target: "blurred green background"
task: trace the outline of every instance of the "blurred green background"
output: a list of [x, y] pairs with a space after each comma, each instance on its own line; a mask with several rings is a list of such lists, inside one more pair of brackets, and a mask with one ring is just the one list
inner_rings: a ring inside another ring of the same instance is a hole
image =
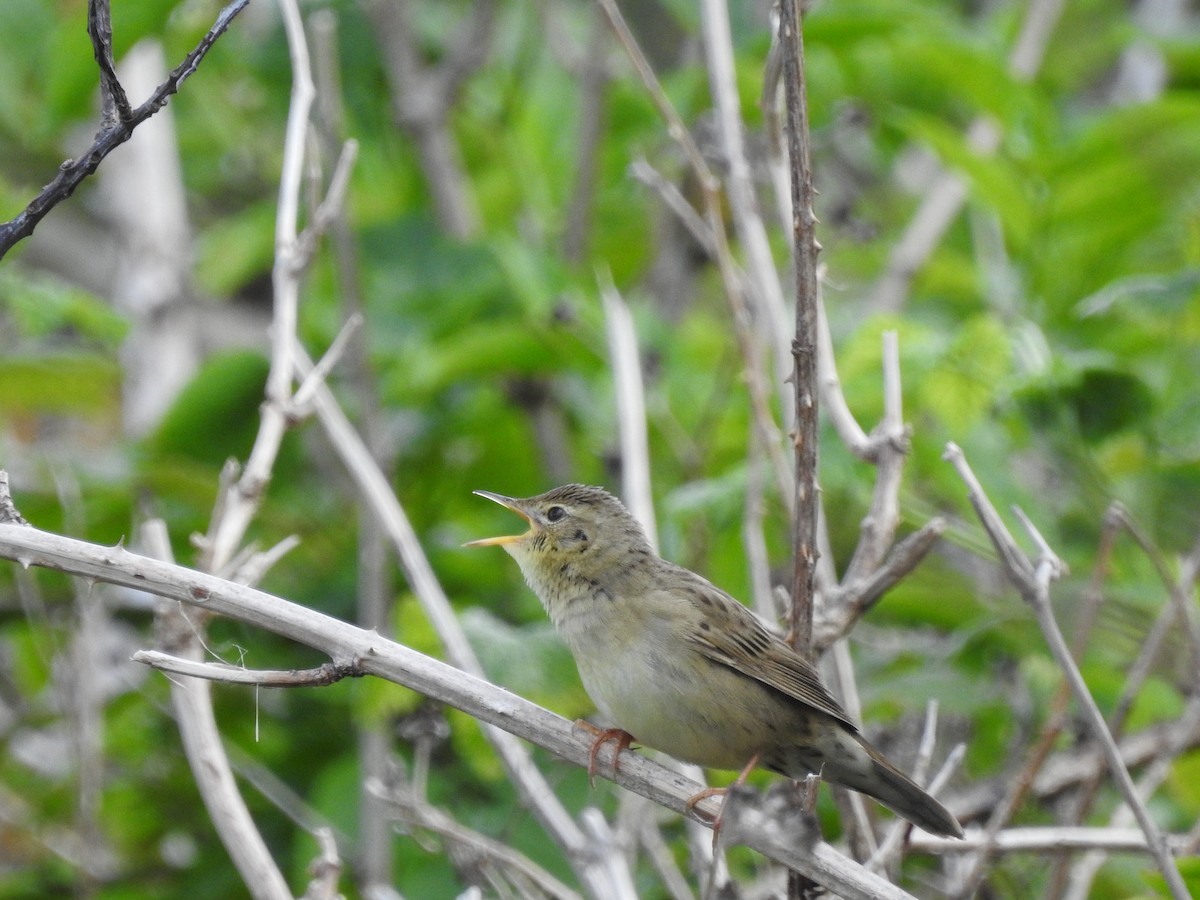
[[[1007, 61], [1026, 10], [1021, 2], [815, 2], [804, 31], [826, 301], [848, 403], [868, 430], [881, 416], [880, 332], [899, 332], [906, 417], [914, 436], [901, 499], [906, 532], [940, 513], [952, 521], [945, 544], [872, 612], [853, 640], [868, 733], [912, 725], [936, 697], [947, 736], [970, 747], [955, 789], [1012, 772], [1046, 717], [1059, 677], [1027, 610], [997, 579], [991, 551], [941, 450], [949, 439], [961, 445], [999, 508], [1023, 506], [1073, 571], [1054, 593], [1068, 634], [1095, 559], [1104, 509], [1120, 500], [1170, 560], [1196, 545], [1200, 511], [1200, 24], [1184, 3], [1175, 26], [1115, 0], [1069, 3], [1033, 78], [1014, 78]], [[750, 422], [744, 371], [717, 273], [628, 166], [642, 156], [698, 203], [679, 153], [607, 31], [584, 2], [497, 2], [484, 55], [454, 97], [446, 122], [476, 220], [455, 230], [438, 211], [412, 128], [398, 120], [372, 9], [348, 1], [304, 5], [334, 15], [344, 134], [361, 142], [348, 199], [349, 257], [323, 246], [303, 286], [301, 337], [318, 354], [347, 317], [346, 259], [362, 300], [367, 379], [355, 383], [344, 365], [331, 380], [353, 417], [367, 416], [395, 488], [492, 678], [570, 718], [592, 711], [571, 664], [512, 562], [497, 551], [462, 551], [461, 542], [512, 528], [504, 511], [471, 495], [473, 488], [527, 496], [566, 480], [621, 486], [613, 395], [597, 277], [607, 271], [633, 308], [644, 359], [654, 489], [663, 553], [745, 599], [751, 590], [741, 535]], [[125, 354], [142, 336], [106, 291], [106, 257], [91, 242], [108, 227], [106, 192], [90, 181], [0, 265], [0, 454], [22, 513], [38, 527], [108, 544], [130, 536], [148, 514], [165, 518], [180, 562], [197, 560], [188, 536], [207, 527], [223, 461], [246, 456], [256, 428], [265, 374], [275, 204], [291, 73], [275, 7], [255, 0], [171, 103], [192, 238], [185, 299], [197, 316], [243, 315], [239, 337], [200, 345], [196, 367], [160, 418], [136, 436], [124, 424]], [[96, 823], [111, 866], [82, 873], [69, 849], [79, 823], [62, 665], [74, 636], [76, 587], [63, 577], [7, 567], [0, 569], [0, 896], [220, 897], [244, 894], [195, 793], [167, 707], [167, 683], [126, 663], [130, 651], [153, 643], [150, 613], [129, 603], [111, 608], [112, 679], [103, 708], [103, 781]], [[0, 218], [13, 217], [95, 129], [96, 79], [82, 1], [6, 3], [0, 30]], [[393, 685], [361, 681], [294, 693], [215, 688], [220, 726], [247, 771], [269, 770], [353, 843], [357, 828], [356, 727], [375, 724], [393, 734], [422, 701]], [[358, 555], [355, 493], [313, 423], [290, 434], [251, 537], [268, 546], [293, 533], [303, 540], [268, 576], [264, 588], [336, 616], [354, 619]], [[513, 843], [568, 882], [571, 873], [518, 802], [474, 724], [452, 712], [450, 739], [435, 749], [428, 791], [466, 824]], [[1148, 558], [1119, 540], [1083, 672], [1107, 712], [1167, 594]], [[712, 113], [694, 3], [628, 3], [628, 12], [682, 118], [701, 134]], [[940, 164], [964, 176], [968, 200], [915, 276], [902, 309], [872, 303], [874, 286]], [[821, 481], [837, 566], [845, 566], [870, 499], [874, 470], [850, 456], [829, 429], [822, 438]], [[210, 26], [217, 4], [147, 1], [114, 9], [116, 52], [155, 37], [173, 66]], [[1129, 730], [1176, 718], [1196, 686], [1185, 639], [1173, 635], [1135, 704]], [[734, 6], [737, 71], [751, 149], [762, 147], [761, 75], [771, 37], [764, 9]], [[407, 897], [454, 897], [466, 886], [445, 855], [400, 834], [394, 841], [396, 886]], [[405, 4], [414, 49], [425, 67], [449, 58], [475, 8], [467, 2]], [[316, 665], [313, 653], [233, 623], [215, 622], [209, 644], [223, 658], [256, 668]], [[257, 790], [245, 790], [256, 819], [299, 890], [315, 845]], [[1188, 831], [1200, 815], [1200, 755], [1183, 755], [1152, 807], [1166, 828]], [[595, 43], [606, 66], [594, 163], [580, 175], [584, 68]], [[537, 752], [567, 805], [616, 808], [617, 789]], [[1039, 897], [1050, 868], [1039, 857], [995, 861], [988, 896]], [[1154, 892], [1146, 858], [1123, 856], [1104, 867], [1091, 896], [1110, 899]], [[438, 655], [437, 640], [398, 574], [390, 614], [398, 641]], [[766, 538], [779, 584], [789, 573], [787, 526], [780, 498], [768, 495]], [[974, 154], [965, 135], [980, 116], [1001, 133], [994, 155]], [[590, 192], [581, 240], [567, 236], [582, 177]], [[1032, 804], [1017, 821], [1053, 823], [1053, 806]], [[1103, 792], [1093, 822], [1106, 822], [1116, 799]], [[646, 896], [664, 896], [648, 869], [639, 873]], [[774, 231], [776, 259], [786, 261], [787, 235]], [[749, 854], [734, 859], [744, 874], [760, 863]]]

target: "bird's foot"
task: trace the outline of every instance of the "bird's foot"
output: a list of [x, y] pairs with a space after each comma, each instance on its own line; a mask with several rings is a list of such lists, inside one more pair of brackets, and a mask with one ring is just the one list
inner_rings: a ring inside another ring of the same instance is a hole
[[600, 749], [605, 743], [616, 742], [612, 760], [612, 766], [614, 774], [619, 771], [619, 759], [621, 752], [629, 748], [634, 739], [632, 735], [622, 729], [617, 728], [601, 729], [586, 721], [581, 719], [576, 721], [576, 726], [582, 728], [595, 736], [589, 752], [588, 772], [590, 785], [594, 788], [598, 756]]
[[731, 785], [725, 788], [707, 788], [690, 797], [685, 804], [685, 809], [690, 812], [694, 812], [702, 818], [706, 818], [708, 814], [695, 810], [696, 805], [706, 799], [716, 796], [720, 796], [724, 798], [716, 814], [711, 820], [711, 825], [713, 832], [712, 846], [715, 852], [719, 837], [730, 787], [735, 787], [744, 784], [749, 774], [757, 765], [759, 761], [759, 755], [755, 754], [750, 760]]

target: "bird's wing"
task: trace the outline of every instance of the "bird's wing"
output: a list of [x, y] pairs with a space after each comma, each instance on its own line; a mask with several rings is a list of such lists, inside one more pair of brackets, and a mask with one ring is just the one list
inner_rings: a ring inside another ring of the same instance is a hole
[[764, 625], [757, 616], [737, 600], [694, 573], [680, 567], [677, 583], [696, 612], [696, 616], [689, 616], [684, 638], [698, 651], [713, 662], [729, 667], [837, 720], [854, 732], [859, 728], [821, 682], [817, 671], [784, 641]]

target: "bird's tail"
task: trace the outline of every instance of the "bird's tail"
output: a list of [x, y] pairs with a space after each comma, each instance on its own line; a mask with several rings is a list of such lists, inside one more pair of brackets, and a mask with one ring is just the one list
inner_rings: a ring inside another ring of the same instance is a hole
[[955, 817], [939, 802], [900, 771], [862, 737], [843, 732], [858, 744], [850, 752], [835, 759], [826, 758], [823, 775], [830, 781], [870, 795], [905, 819], [934, 834], [962, 838], [964, 832]]

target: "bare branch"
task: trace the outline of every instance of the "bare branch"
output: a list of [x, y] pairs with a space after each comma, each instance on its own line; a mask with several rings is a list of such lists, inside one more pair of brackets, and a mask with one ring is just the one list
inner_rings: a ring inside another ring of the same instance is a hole
[[600, 292], [604, 313], [618, 422], [618, 430], [621, 452], [622, 495], [629, 508], [645, 530], [652, 546], [657, 547], [657, 531], [651, 492], [651, 480], [645, 406], [645, 398], [637, 336], [630, 310], [613, 283], [609, 273], [601, 273], [600, 278]]
[[[373, 512], [395, 549], [406, 577], [454, 664], [474, 676], [482, 678], [482, 668], [419, 542], [412, 525], [372, 455], [326, 386], [320, 383], [314, 394], [316, 415], [359, 490], [363, 504]], [[491, 742], [523, 800], [558, 845], [563, 849], [581, 881], [597, 896], [613, 895], [614, 887], [607, 879], [604, 861], [599, 859], [533, 762], [526, 748], [500, 728], [484, 727], [483, 732]], [[297, 346], [302, 374], [310, 366]]]
[[271, 333], [271, 360], [258, 432], [240, 477], [218, 501], [222, 513], [219, 518], [215, 514], [204, 556], [204, 568], [218, 572], [232, 558], [264, 496], [280, 445], [296, 411], [292, 394], [302, 250], [297, 233], [307, 137], [315, 92], [303, 22], [295, 0], [281, 0], [280, 8], [292, 63], [293, 82], [286, 128], [277, 205], [275, 236], [275, 257], [272, 275], [274, 302]]
[[318, 384], [323, 384], [346, 350], [350, 341], [363, 325], [364, 317], [359, 313], [354, 313], [347, 319], [325, 353], [305, 376], [297, 389], [292, 402], [301, 409], [307, 409], [312, 402], [312, 396]]
[[343, 868], [333, 830], [327, 827], [321, 827], [312, 833], [318, 845], [319, 855], [310, 864], [309, 869], [312, 879], [301, 900], [339, 900], [338, 884]]
[[[171, 682], [171, 697], [182, 744], [202, 799], [219, 836], [252, 896], [259, 900], [291, 899], [287, 884], [255, 825], [235, 782], [231, 766], [217, 727], [208, 683], [191, 678]], [[201, 625], [190, 618], [182, 605], [163, 604], [159, 614], [159, 634], [184, 658], [199, 666], [204, 650]], [[159, 565], [171, 565], [172, 555], [165, 523], [155, 518], [147, 522], [139, 534], [153, 555], [162, 560]], [[206, 620], [209, 614], [201, 611], [195, 619]]]
[[[515, 874], [518, 885], [523, 881], [538, 889], [540, 894], [564, 900], [581, 900], [580, 896], [522, 853], [456, 821], [449, 815], [424, 801], [421, 797], [402, 785], [386, 785], [370, 782], [366, 787], [389, 804], [397, 814], [397, 819], [412, 827], [425, 830], [440, 836], [448, 847], [448, 854], [453, 861], [469, 857], [473, 866], [485, 862]], [[529, 890], [521, 890], [520, 896], [530, 896]]]
[[1032, 609], [1049, 647], [1066, 679], [1092, 733], [1104, 752], [1111, 773], [1121, 794], [1132, 810], [1172, 894], [1178, 900], [1184, 900], [1190, 895], [1178, 869], [1172, 862], [1164, 840], [1122, 761], [1115, 741], [1070, 652], [1055, 619], [1049, 599], [1049, 582], [1061, 569], [1061, 563], [1031, 523], [1025, 519], [1031, 535], [1043, 550], [1036, 567], [1031, 565], [1014, 541], [956, 445], [949, 443], [944, 455], [954, 466], [968, 487], [972, 504], [1003, 562], [1008, 577]]
[[[778, 429], [770, 410], [770, 389], [764, 379], [765, 366], [752, 325], [752, 318], [746, 302], [745, 277], [734, 260], [725, 229], [719, 182], [706, 161], [695, 140], [667, 96], [614, 0], [597, 0], [622, 47], [667, 126], [668, 134], [680, 146], [700, 187], [704, 202], [704, 219], [710, 239], [701, 241], [716, 262], [730, 307], [741, 354], [746, 364], [746, 377], [754, 424], [762, 432], [764, 446], [779, 446]], [[793, 475], [788, 467], [776, 464], [775, 473], [783, 497], [791, 504]], [[771, 453], [772, 461], [782, 460], [782, 454]]]
[[163, 107], [195, 70], [216, 41], [226, 30], [234, 18], [248, 4], [250, 0], [233, 0], [218, 15], [213, 25], [197, 45], [154, 91], [148, 99], [116, 124], [103, 124], [91, 146], [80, 158], [66, 160], [61, 164], [57, 175], [19, 215], [0, 225], [0, 260], [18, 242], [29, 235], [52, 208], [71, 196], [80, 183], [94, 172], [106, 156], [131, 136], [135, 128]]
[[844, 634], [894, 586], [916, 568], [937, 543], [947, 526], [945, 520], [936, 517], [893, 546], [887, 557], [879, 567], [856, 583], [846, 584], [840, 591], [840, 595], [823, 604], [814, 627], [814, 648], [819, 653]]
[[133, 655], [132, 661], [148, 665], [163, 672], [225, 683], [280, 688], [311, 687], [327, 686], [348, 677], [362, 677], [365, 673], [352, 663], [327, 663], [319, 667], [303, 670], [252, 670], [223, 663], [209, 663], [192, 660], [157, 651], [142, 650]]
[[129, 101], [116, 73], [112, 47], [111, 13], [109, 0], [89, 0], [88, 11], [88, 32], [92, 42], [94, 56], [100, 71], [102, 118], [103, 125], [109, 127], [129, 120], [133, 114]]
[[[747, 295], [754, 303], [759, 330], [773, 348], [775, 381], [783, 386], [791, 373], [792, 364], [788, 342], [789, 318], [783, 289], [757, 199], [743, 136], [744, 128], [736, 84], [733, 46], [728, 5], [724, 0], [702, 0], [701, 18], [706, 64], [716, 115], [719, 136], [728, 168], [726, 185], [736, 233], [745, 256], [745, 264], [751, 288]], [[783, 416], [785, 430], [791, 426], [793, 411], [789, 409], [790, 391], [784, 389]]]
[[[1005, 829], [998, 834], [992, 846], [996, 853], [1057, 853], [1091, 849], [1114, 853], [1151, 853], [1144, 833], [1136, 828], [1057, 827], [1026, 827]], [[988, 845], [987, 835], [968, 831], [964, 839], [948, 839], [917, 832], [910, 839], [912, 848], [926, 852], [935, 851], [946, 854], [970, 854], [978, 852]], [[1187, 854], [1185, 837], [1172, 835], [1166, 840], [1172, 855], [1182, 856]]]
[[[246, 586], [128, 552], [123, 547], [104, 547], [47, 533], [27, 526], [0, 525], [0, 556], [148, 592], [259, 627], [314, 648], [336, 659], [352, 659], [367, 673], [399, 683], [543, 747], [577, 765], [587, 766], [592, 740], [570, 722], [495, 685], [366, 630]], [[907, 893], [857, 865], [824, 842], [798, 844], [788, 827], [766, 826], [774, 814], [759, 809], [752, 815], [756, 823], [733, 830], [746, 845], [797, 870], [846, 898], [911, 898]], [[700, 821], [711, 820], [717, 812], [715, 801], [704, 801], [692, 808], [687, 803], [703, 786], [639, 754], [627, 754], [613, 778], [617, 783], [677, 812]], [[611, 777], [607, 766], [601, 775]]]
[[804, 71], [802, 21], [796, 0], [782, 0], [779, 6], [779, 32], [786, 111], [786, 131], [791, 173], [791, 194], [793, 253], [796, 284], [795, 336], [792, 344], [794, 404], [795, 484], [793, 526], [793, 567], [790, 629], [793, 646], [805, 657], [812, 655], [813, 619], [819, 497], [818, 476], [818, 299], [816, 219], [813, 209], [814, 194], [809, 146], [808, 112]]

